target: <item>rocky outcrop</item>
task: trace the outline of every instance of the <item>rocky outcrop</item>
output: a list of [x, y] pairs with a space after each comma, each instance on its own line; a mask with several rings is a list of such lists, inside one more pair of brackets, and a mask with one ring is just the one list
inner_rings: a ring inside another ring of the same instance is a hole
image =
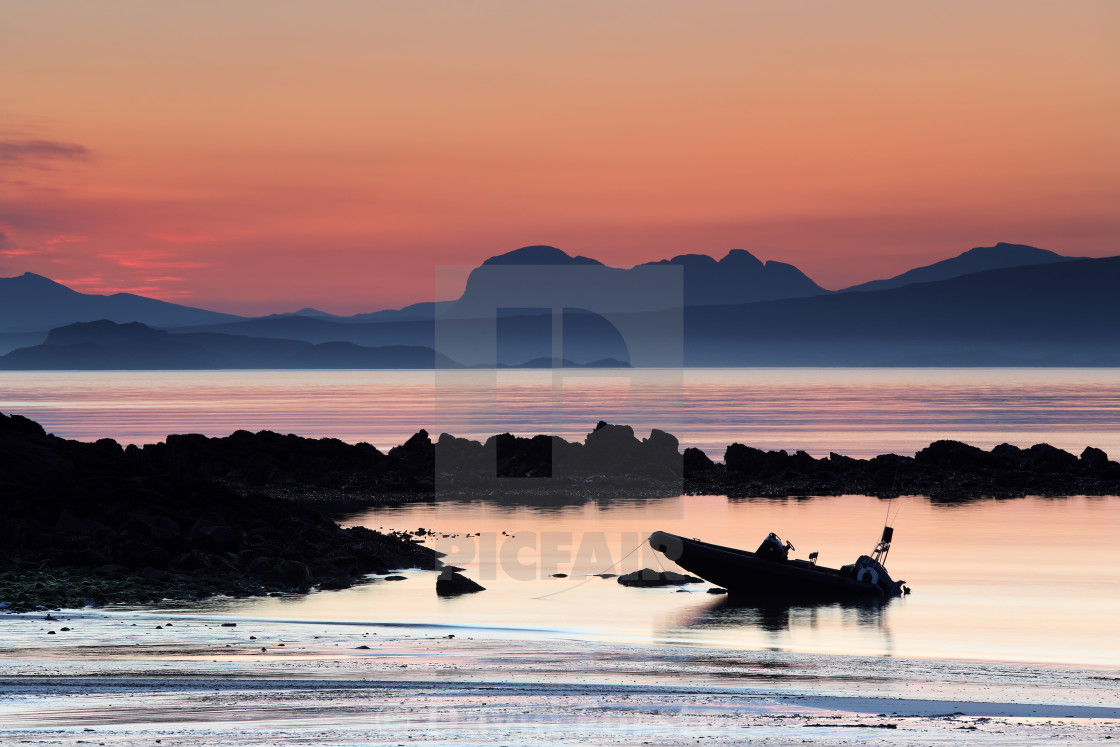
[[448, 568], [441, 572], [436, 581], [436, 591], [439, 596], [456, 596], [462, 594], [484, 591], [485, 587], [459, 573]]
[[[68, 441], [45, 434], [38, 425], [22, 417], [0, 417], [0, 601], [72, 605], [87, 602], [148, 601], [165, 597], [200, 597], [215, 593], [241, 595], [309, 590], [312, 586], [338, 588], [358, 582], [364, 575], [404, 567], [437, 567], [436, 553], [405, 538], [382, 534], [363, 528], [343, 529], [314, 509], [257, 492], [239, 493], [223, 485], [174, 470], [159, 469], [107, 439], [93, 444]], [[37, 595], [19, 585], [22, 579], [33, 578], [40, 584]], [[67, 584], [41, 585], [48, 579], [71, 578]]]
[[668, 571], [656, 571], [652, 569], [647, 568], [622, 575], [617, 578], [617, 583], [625, 586], [642, 587], [653, 587], [676, 586], [702, 582], [703, 580], [697, 577]]
[[727, 446], [723, 464], [714, 463], [709, 466], [697, 457], [686, 458], [685, 481], [686, 492], [754, 496], [863, 494], [885, 496], [905, 494], [926, 495], [936, 500], [960, 501], [983, 497], [1008, 497], [1026, 495], [1105, 495], [1120, 494], [1120, 464], [1109, 460], [1102, 450], [1090, 447], [1079, 457], [1047, 444], [1038, 444], [1026, 449], [1003, 443], [988, 451], [960, 442], [942, 439], [917, 452], [914, 457], [886, 454], [863, 460], [834, 454], [818, 459], [804, 452], [764, 451], [737, 443]]

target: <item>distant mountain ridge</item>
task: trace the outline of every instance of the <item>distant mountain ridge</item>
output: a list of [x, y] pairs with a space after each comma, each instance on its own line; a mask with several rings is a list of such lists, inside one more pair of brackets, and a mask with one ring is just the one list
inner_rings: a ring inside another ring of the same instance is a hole
[[45, 277], [29, 272], [16, 277], [0, 278], [0, 332], [10, 333], [43, 331], [70, 323], [105, 319], [122, 323], [137, 321], [160, 327], [212, 324], [243, 320], [243, 317], [176, 304], [127, 293], [105, 295], [81, 293]]
[[307, 369], [370, 368], [406, 369], [459, 368], [459, 364], [426, 346], [390, 346], [364, 347], [343, 340], [316, 344], [297, 340], [261, 338], [208, 332], [174, 333], [153, 328], [138, 322], [120, 324], [107, 320], [76, 323], [51, 330], [43, 344], [14, 350], [0, 357], [0, 370], [191, 370], [214, 369]]
[[[835, 292], [823, 289], [790, 264], [759, 260], [747, 251], [731, 250], [720, 260], [692, 253], [621, 269], [548, 246], [529, 246], [489, 258], [474, 270], [460, 299], [342, 317], [311, 309], [256, 318], [236, 317], [125, 294], [102, 296], [79, 293], [33, 273], [0, 280], [0, 354], [20, 344], [26, 347], [0, 360], [0, 368], [90, 367], [189, 368], [327, 368], [426, 367], [389, 354], [388, 348], [422, 349], [432, 362], [437, 349], [453, 360], [448, 365], [537, 366], [553, 360], [588, 366], [604, 360], [634, 365], [675, 366], [681, 363], [642, 363], [626, 341], [638, 333], [645, 346], [683, 344], [683, 365], [727, 366], [774, 365], [1120, 365], [1120, 305], [1114, 289], [1120, 286], [1120, 258], [1077, 259], [1025, 245], [998, 243], [896, 276]], [[140, 329], [55, 324], [53, 332], [3, 331], [5, 322], [32, 329], [34, 314], [46, 306], [48, 320], [73, 308], [86, 315], [102, 305], [118, 309], [117, 319], [149, 312], [165, 320], [161, 325], [140, 318]], [[668, 293], [648, 292], [644, 280], [664, 275], [662, 268], [672, 269]], [[175, 333], [155, 334], [162, 325]]]
[[1115, 289], [1120, 286], [1120, 256], [997, 269], [897, 288], [731, 306], [689, 309], [685, 315], [686, 359], [690, 365], [766, 366], [773, 365], [899, 366], [1052, 365], [1120, 366], [1120, 300]]
[[1061, 262], [1085, 258], [1069, 257], [1032, 246], [1000, 242], [993, 246], [973, 248], [955, 257], [913, 269], [891, 278], [867, 282], [843, 289], [845, 291], [866, 291], [896, 288], [915, 283], [933, 282], [990, 270]]
[[[572, 299], [570, 306], [579, 306], [580, 297], [588, 297], [597, 310], [633, 311], [750, 302], [826, 294], [831, 292], [819, 286], [793, 265], [774, 261], [762, 262], [745, 250], [735, 249], [718, 261], [709, 255], [686, 254], [659, 261], [643, 263], [630, 268], [609, 267], [592, 258], [570, 255], [555, 247], [539, 245], [525, 247], [488, 259], [470, 273], [463, 295], [449, 306], [445, 314], [459, 317], [492, 313], [497, 298], [524, 298], [528, 304], [534, 299], [564, 297]], [[539, 273], [531, 270], [547, 267], [560, 268], [557, 273]], [[657, 273], [660, 268], [675, 268], [680, 274]], [[599, 285], [598, 292], [590, 292], [588, 284]]]
[[684, 306], [696, 306], [751, 302], [823, 295], [831, 292], [821, 287], [793, 265], [772, 260], [762, 262], [749, 252], [741, 249], [732, 249], [719, 261], [706, 254], [691, 254], [679, 255], [667, 260], [644, 263], [642, 267], [679, 266], [684, 270]]
[[604, 266], [602, 262], [588, 257], [570, 255], [558, 248], [546, 245], [534, 245], [519, 248], [502, 254], [490, 257], [483, 262], [481, 266], [538, 265], [575, 266]]

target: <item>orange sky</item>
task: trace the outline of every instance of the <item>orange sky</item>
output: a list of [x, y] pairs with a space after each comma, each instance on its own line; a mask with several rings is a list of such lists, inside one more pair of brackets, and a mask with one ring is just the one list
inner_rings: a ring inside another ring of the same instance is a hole
[[548, 243], [619, 266], [695, 251], [721, 256], [732, 247], [796, 264], [824, 286], [833, 288], [881, 277], [1002, 239], [1090, 257], [1120, 252], [1120, 3], [1096, 2], [729, 2], [408, 2], [88, 2], [0, 2], [0, 277], [32, 270], [86, 291], [124, 290], [229, 311], [260, 314], [311, 305], [337, 312], [368, 311], [431, 298], [436, 265], [469, 264], [526, 244]]

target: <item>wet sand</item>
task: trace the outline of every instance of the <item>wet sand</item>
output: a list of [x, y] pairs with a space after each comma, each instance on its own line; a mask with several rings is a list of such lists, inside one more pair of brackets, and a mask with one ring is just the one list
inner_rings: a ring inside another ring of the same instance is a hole
[[774, 651], [740, 651], [572, 640], [532, 632], [440, 627], [278, 622], [213, 618], [134, 613], [63, 613], [0, 616], [0, 742], [33, 744], [276, 744], [594, 744], [815, 743], [946, 743], [965, 740], [999, 745], [1120, 740], [1120, 671], [981, 662], [796, 654]]

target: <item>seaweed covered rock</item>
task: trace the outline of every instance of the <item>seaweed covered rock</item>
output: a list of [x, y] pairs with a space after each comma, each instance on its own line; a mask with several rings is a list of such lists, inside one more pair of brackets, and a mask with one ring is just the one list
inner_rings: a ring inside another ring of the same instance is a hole
[[622, 575], [617, 578], [617, 583], [626, 586], [645, 587], [677, 586], [703, 582], [699, 577], [667, 571], [656, 571], [652, 569], [647, 568]]

